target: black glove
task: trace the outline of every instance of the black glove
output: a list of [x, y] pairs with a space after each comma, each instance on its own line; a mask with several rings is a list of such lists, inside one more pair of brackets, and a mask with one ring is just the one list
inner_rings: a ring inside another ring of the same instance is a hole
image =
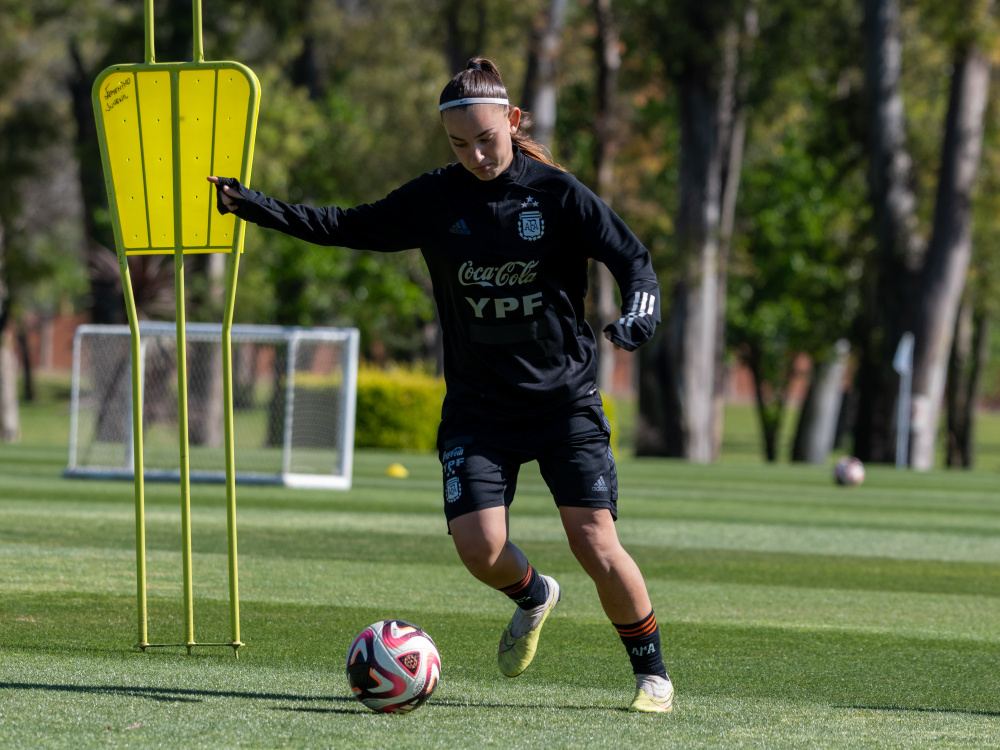
[[603, 330], [608, 334], [611, 341], [626, 351], [633, 351], [652, 337], [655, 330], [660, 321], [659, 291], [656, 287], [646, 292], [634, 291], [635, 303], [625, 306], [624, 314], [616, 321], [606, 326]]
[[[219, 177], [216, 184], [217, 194], [217, 209], [221, 215], [228, 215], [232, 212], [226, 206], [223, 201], [223, 187], [227, 185], [230, 189], [238, 192], [241, 200], [245, 200], [248, 198], [247, 191], [241, 184], [238, 179], [230, 177]], [[232, 200], [233, 196], [227, 196]]]

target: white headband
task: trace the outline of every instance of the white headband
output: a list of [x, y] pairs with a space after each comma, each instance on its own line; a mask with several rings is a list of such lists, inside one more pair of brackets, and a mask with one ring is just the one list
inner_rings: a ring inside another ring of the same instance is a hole
[[488, 104], [509, 105], [508, 99], [502, 98], [464, 98], [446, 102], [440, 105], [439, 112], [452, 107], [476, 104]]

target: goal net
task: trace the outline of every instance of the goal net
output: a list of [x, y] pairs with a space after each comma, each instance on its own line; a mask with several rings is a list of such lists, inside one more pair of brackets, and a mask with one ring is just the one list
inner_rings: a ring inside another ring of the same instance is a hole
[[[232, 364], [235, 465], [237, 482], [275, 483], [295, 487], [349, 489], [352, 473], [359, 332], [355, 329], [232, 326]], [[134, 478], [130, 334], [128, 326], [84, 325], [77, 328], [74, 339], [69, 458], [65, 475], [73, 477]], [[140, 381], [142, 385], [144, 475], [147, 479], [180, 480], [178, 421], [176, 324], [145, 322], [140, 324]], [[189, 467], [191, 481], [225, 481], [221, 325], [189, 323], [187, 329]]]

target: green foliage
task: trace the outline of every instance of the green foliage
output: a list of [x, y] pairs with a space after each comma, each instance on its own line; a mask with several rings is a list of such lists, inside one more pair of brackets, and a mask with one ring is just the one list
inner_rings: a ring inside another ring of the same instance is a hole
[[[50, 8], [5, 0], [0, 3], [0, 176], [0, 245], [0, 264], [16, 315], [25, 309], [57, 309], [60, 303], [78, 297], [83, 274], [74, 245], [79, 239], [78, 219], [64, 202], [67, 196], [64, 159], [68, 156], [65, 107], [54, 94], [60, 61], [50, 38], [55, 30]], [[35, 285], [50, 279], [59, 280], [55, 288], [35, 289]]]
[[355, 443], [358, 448], [383, 448], [427, 451], [435, 448], [445, 389], [443, 380], [415, 369], [395, 367], [387, 371], [364, 365], [358, 373]]
[[[482, 53], [498, 61], [514, 100], [522, 94], [531, 29], [550, 0], [503, 3], [457, 0], [338, 2], [276, 0], [242, 3], [202, 0], [206, 58], [245, 61], [261, 78], [262, 96], [252, 186], [291, 202], [348, 206], [377, 200], [408, 179], [454, 159], [441, 129], [435, 102], [459, 52]], [[850, 330], [856, 306], [859, 263], [871, 250], [865, 169], [868, 124], [864, 106], [863, 4], [851, 0], [756, 2], [760, 29], [743, 70], [749, 121], [730, 287], [730, 350], [756, 349], [768, 389], [780, 390], [795, 351], [813, 352]], [[91, 242], [112, 246], [96, 140], [86, 132], [93, 115], [80, 109], [96, 73], [111, 63], [143, 60], [143, 6], [138, 0], [0, 0], [0, 217], [6, 229], [6, 265], [16, 309], [83, 306], [88, 271], [79, 248]], [[675, 80], [694, 65], [717, 68], [724, 25], [740, 21], [748, 0], [615, 0], [613, 6], [621, 38], [615, 208], [652, 252], [667, 305], [677, 262], [673, 233], [679, 166], [679, 110]], [[427, 273], [418, 252], [377, 254], [317, 247], [253, 227], [247, 233], [236, 312], [238, 322], [358, 326], [364, 352], [406, 361], [428, 357], [426, 330], [436, 319]], [[974, 39], [996, 45], [996, 17], [981, 22], [986, 0], [921, 1], [903, 7], [903, 81], [920, 225], [929, 227], [954, 45]], [[594, 26], [590, 3], [569, 3], [559, 60], [558, 117], [554, 155], [586, 182], [593, 184]], [[969, 298], [981, 315], [995, 314], [999, 207], [996, 104], [988, 117], [974, 239], [977, 254], [970, 275]], [[190, 2], [156, 1], [157, 60], [190, 59]]]
[[796, 356], [802, 352], [822, 358], [839, 338], [849, 337], [858, 308], [863, 260], [870, 247], [864, 135], [863, 73], [859, 66], [862, 43], [859, 10], [840, 0], [809, 6], [764, 8], [761, 33], [750, 67], [753, 95], [763, 97], [751, 111], [738, 210], [738, 232], [731, 255], [727, 307], [727, 334], [729, 346], [752, 370], [759, 389], [760, 420], [769, 450], [779, 444], [788, 386]]

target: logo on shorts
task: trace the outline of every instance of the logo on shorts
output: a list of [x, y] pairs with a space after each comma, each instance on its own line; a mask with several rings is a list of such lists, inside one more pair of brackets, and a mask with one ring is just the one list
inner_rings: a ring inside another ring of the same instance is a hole
[[609, 492], [609, 488], [604, 479], [602, 474], [598, 479], [593, 486], [591, 491], [596, 492]]
[[445, 486], [445, 501], [451, 503], [456, 501], [460, 498], [462, 490], [460, 481], [458, 477], [453, 477], [448, 479]]
[[465, 462], [464, 455], [464, 448], [460, 446], [444, 453], [441, 459], [445, 477], [452, 477], [455, 475], [457, 468]]

